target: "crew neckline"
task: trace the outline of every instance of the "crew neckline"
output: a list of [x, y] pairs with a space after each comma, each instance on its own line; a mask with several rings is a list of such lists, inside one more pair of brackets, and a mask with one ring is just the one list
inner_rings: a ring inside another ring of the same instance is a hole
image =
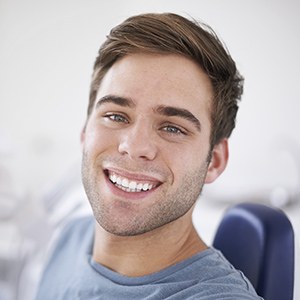
[[214, 251], [211, 247], [207, 249], [202, 251], [182, 261], [156, 272], [147, 275], [136, 277], [132, 277], [120, 274], [96, 262], [89, 253], [89, 262], [92, 268], [97, 272], [109, 280], [121, 285], [125, 285], [129, 286], [149, 284], [160, 280], [183, 269], [198, 260], [214, 253]]

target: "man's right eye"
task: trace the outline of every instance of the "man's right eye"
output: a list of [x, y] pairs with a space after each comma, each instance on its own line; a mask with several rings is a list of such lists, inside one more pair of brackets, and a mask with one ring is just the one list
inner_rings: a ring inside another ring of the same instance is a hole
[[127, 119], [127, 118], [120, 114], [110, 113], [108, 114], [107, 114], [103, 117], [111, 121], [121, 123], [129, 123]]

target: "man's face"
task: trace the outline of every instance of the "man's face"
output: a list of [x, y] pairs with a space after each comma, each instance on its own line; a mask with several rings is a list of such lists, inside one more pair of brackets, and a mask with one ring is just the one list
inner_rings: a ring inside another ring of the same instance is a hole
[[115, 63], [104, 77], [99, 89], [95, 103], [83, 134], [83, 158], [82, 167], [83, 183], [97, 221], [105, 230], [114, 234], [127, 236], [141, 234], [162, 226], [181, 217], [191, 209], [199, 195], [206, 179], [210, 149], [209, 139], [211, 127], [210, 120], [210, 108], [212, 96], [212, 87], [207, 75], [193, 62], [182, 56], [172, 55], [134, 54], [125, 57]]

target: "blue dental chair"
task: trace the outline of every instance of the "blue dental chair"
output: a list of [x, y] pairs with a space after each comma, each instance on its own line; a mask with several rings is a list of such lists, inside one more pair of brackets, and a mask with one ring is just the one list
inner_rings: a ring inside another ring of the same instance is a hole
[[225, 257], [232, 263], [234, 267], [242, 271], [252, 283], [258, 294], [266, 300], [294, 300], [295, 249], [294, 232], [288, 217], [280, 210], [259, 204], [249, 203], [244, 203], [233, 206], [226, 212], [218, 228], [212, 245], [217, 249], [221, 250]]

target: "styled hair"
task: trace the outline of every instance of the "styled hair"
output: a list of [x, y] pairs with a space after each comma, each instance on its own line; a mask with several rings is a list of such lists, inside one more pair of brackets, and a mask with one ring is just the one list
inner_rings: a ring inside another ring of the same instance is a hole
[[211, 107], [211, 120], [212, 130], [210, 138], [211, 147], [217, 144], [224, 138], [228, 138], [235, 126], [236, 115], [238, 110], [238, 102], [243, 92], [243, 78], [239, 73], [234, 62], [226, 48], [219, 39], [213, 30], [208, 26], [202, 23], [171, 13], [150, 13], [134, 16], [129, 18], [119, 25], [113, 28], [100, 48], [94, 66], [90, 91], [90, 95], [88, 109], [88, 116], [91, 114], [99, 87], [104, 76], [111, 66], [119, 59], [129, 54], [139, 53], [179, 54], [186, 57], [197, 63], [210, 79], [212, 84], [214, 94]]

